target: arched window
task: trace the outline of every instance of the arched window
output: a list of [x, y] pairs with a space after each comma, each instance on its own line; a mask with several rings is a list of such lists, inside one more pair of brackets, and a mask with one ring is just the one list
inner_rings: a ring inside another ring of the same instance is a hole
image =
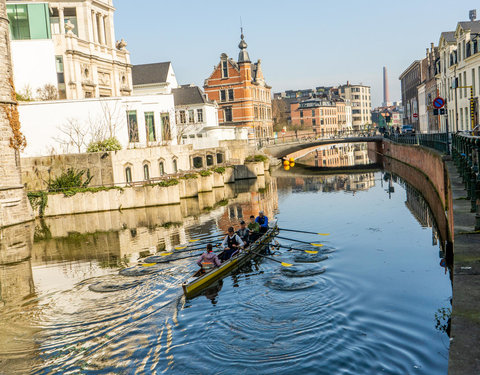
[[148, 180], [150, 179], [149, 172], [149, 166], [148, 164], [144, 164], [143, 166], [144, 174], [144, 180]]
[[164, 163], [165, 162], [161, 161], [159, 163], [159, 170], [160, 176], [163, 176], [165, 174]]
[[196, 168], [202, 168], [203, 166], [203, 158], [200, 156], [196, 156], [198, 157], [193, 157], [193, 167]]
[[214, 164], [214, 160], [213, 155], [207, 155], [206, 158], [206, 165], [208, 166], [212, 166]]
[[125, 173], [126, 181], [127, 183], [131, 183], [132, 181], [132, 171], [130, 166], [129, 166], [125, 168]]
[[178, 171], [177, 159], [173, 159], [173, 169], [174, 173], [177, 173]]

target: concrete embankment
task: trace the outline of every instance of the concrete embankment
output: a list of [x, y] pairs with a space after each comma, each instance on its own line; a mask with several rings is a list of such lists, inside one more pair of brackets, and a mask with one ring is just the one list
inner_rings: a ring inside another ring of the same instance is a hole
[[42, 216], [46, 217], [75, 214], [155, 206], [175, 205], [180, 204], [182, 199], [197, 197], [202, 193], [209, 192], [240, 180], [256, 178], [264, 175], [264, 171], [269, 169], [269, 162], [250, 162], [245, 164], [226, 167], [223, 173], [212, 171], [203, 175], [199, 173], [193, 178], [179, 178], [167, 187], [162, 184], [146, 184], [142, 186], [131, 186], [94, 189], [90, 191], [78, 192], [72, 195], [61, 193], [46, 193], [46, 204], [33, 204], [36, 217]]

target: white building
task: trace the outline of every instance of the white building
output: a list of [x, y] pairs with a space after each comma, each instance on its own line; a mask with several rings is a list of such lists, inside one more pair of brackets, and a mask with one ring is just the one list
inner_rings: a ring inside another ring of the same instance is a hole
[[179, 87], [171, 62], [162, 62], [160, 63], [156, 63], [136, 65], [132, 66], [132, 71], [133, 93], [135, 95], [168, 94], [174, 89]]
[[368, 126], [372, 124], [371, 115], [371, 95], [369, 86], [361, 85], [353, 85], [348, 82], [346, 83], [348, 84], [339, 86], [339, 93], [340, 97], [350, 101], [352, 109], [352, 126], [355, 131], [364, 130]]
[[424, 82], [417, 86], [418, 106], [419, 131], [422, 133], [428, 133], [428, 114], [426, 102], [426, 87], [425, 82]]
[[42, 2], [7, 0], [7, 10], [10, 26], [12, 57], [15, 84], [17, 92], [26, 96], [38, 97], [37, 90], [44, 88], [46, 84], [54, 86], [58, 92], [49, 95], [49, 100], [57, 94], [59, 99], [76, 99], [131, 95], [131, 67], [129, 53], [125, 48], [127, 44], [122, 40], [116, 43], [113, 23], [114, 9], [112, 0], [74, 0], [46, 1]]
[[86, 99], [78, 100], [64, 100], [21, 103], [18, 108], [23, 132], [27, 139], [27, 146], [22, 156], [40, 156], [55, 153], [68, 153], [85, 152], [87, 144], [98, 137], [102, 138], [114, 136], [118, 139], [124, 149], [143, 148], [164, 145], [177, 145], [174, 102], [172, 94], [157, 95]]

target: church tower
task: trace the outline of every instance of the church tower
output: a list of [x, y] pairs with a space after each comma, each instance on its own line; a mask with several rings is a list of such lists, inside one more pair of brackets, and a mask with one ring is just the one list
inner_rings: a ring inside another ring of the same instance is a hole
[[21, 181], [20, 160], [19, 149], [24, 146], [24, 139], [20, 132], [20, 126], [18, 118], [17, 103], [13, 83], [13, 78], [11, 60], [9, 28], [9, 22], [7, 17], [5, 0], [0, 0], [0, 228], [28, 221], [33, 219], [31, 209], [27, 199], [25, 191]]

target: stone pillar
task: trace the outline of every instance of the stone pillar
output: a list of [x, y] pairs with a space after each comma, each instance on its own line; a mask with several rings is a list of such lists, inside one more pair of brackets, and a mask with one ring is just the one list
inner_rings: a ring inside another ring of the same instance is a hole
[[99, 13], [97, 15], [97, 21], [99, 24], [99, 43], [103, 45], [105, 45], [105, 32], [103, 20], [103, 16]]
[[19, 223], [25, 222], [33, 219], [31, 209], [29, 204], [21, 181], [20, 158], [18, 151], [10, 145], [14, 135], [11, 124], [15, 124], [15, 116], [18, 122], [17, 104], [15, 100], [15, 94], [13, 84], [9, 31], [9, 23], [6, 12], [6, 4], [5, 0], [0, 0], [0, 161], [0, 227], [8, 226]]
[[93, 36], [93, 41], [97, 43], [99, 43], [98, 35], [97, 18], [96, 14], [93, 10], [92, 12], [92, 18]]
[[65, 34], [65, 26], [64, 11], [64, 7], [60, 6], [58, 9], [59, 15], [59, 22], [60, 34]]

